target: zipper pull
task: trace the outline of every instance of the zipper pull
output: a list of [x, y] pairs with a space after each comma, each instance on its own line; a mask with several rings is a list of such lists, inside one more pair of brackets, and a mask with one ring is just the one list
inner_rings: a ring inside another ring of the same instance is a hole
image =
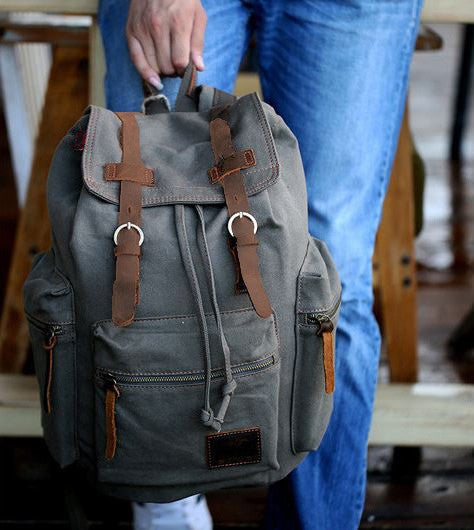
[[106, 391], [105, 402], [106, 437], [105, 458], [109, 460], [113, 459], [115, 455], [117, 442], [117, 436], [115, 416], [116, 400], [120, 395], [120, 391], [115, 378], [109, 373], [104, 373], [102, 377]]
[[323, 348], [323, 361], [325, 377], [325, 392], [329, 394], [334, 392], [335, 385], [334, 360], [335, 346], [334, 325], [330, 318], [325, 314], [317, 314], [315, 315], [311, 314], [311, 323], [318, 323], [319, 325], [317, 335], [322, 338]]
[[54, 349], [57, 343], [57, 334], [59, 330], [59, 326], [51, 326], [49, 335], [43, 343], [43, 347], [46, 352], [48, 352], [48, 360], [46, 376], [45, 403], [45, 407], [48, 415], [52, 412], [52, 401], [51, 396], [52, 392], [53, 372], [53, 357]]

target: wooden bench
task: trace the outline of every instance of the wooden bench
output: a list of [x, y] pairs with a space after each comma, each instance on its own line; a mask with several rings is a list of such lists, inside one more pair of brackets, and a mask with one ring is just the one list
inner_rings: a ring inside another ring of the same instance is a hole
[[[474, 387], [469, 385], [453, 384], [382, 384], [378, 388], [370, 440], [370, 445], [429, 446], [474, 447]], [[2, 374], [0, 378], [0, 437], [42, 437], [40, 421], [40, 406], [37, 382], [35, 377], [15, 374]]]

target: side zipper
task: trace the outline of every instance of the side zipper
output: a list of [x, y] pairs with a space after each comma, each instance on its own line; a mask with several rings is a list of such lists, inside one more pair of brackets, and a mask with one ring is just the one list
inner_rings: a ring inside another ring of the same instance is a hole
[[334, 325], [332, 320], [339, 309], [341, 302], [340, 296], [335, 306], [328, 313], [306, 313], [305, 318], [305, 323], [309, 325], [318, 325], [316, 335], [322, 339], [323, 362], [325, 377], [325, 392], [328, 394], [333, 393], [335, 388], [334, 358], [335, 350], [335, 340]]
[[44, 398], [44, 406], [47, 414], [51, 414], [53, 409], [52, 402], [53, 368], [54, 366], [54, 349], [57, 344], [58, 339], [57, 338], [62, 332], [61, 326], [57, 325], [52, 325], [47, 328], [46, 337], [42, 345], [48, 356], [47, 363], [46, 376], [45, 380], [46, 382]]
[[[168, 373], [160, 373], [144, 375], [132, 374], [121, 374], [112, 372], [102, 368], [97, 368], [97, 376], [102, 382], [105, 392], [105, 413], [106, 433], [105, 456], [106, 460], [112, 460], [115, 456], [117, 444], [116, 409], [116, 401], [121, 396], [120, 385], [153, 385], [182, 384], [193, 384], [200, 383], [205, 381], [204, 373], [182, 373], [178, 374]], [[237, 376], [241, 374], [247, 375], [265, 370], [278, 362], [278, 357], [274, 355], [267, 356], [269, 357], [232, 367], [232, 373]], [[225, 371], [221, 368], [212, 370], [211, 380], [225, 377]]]

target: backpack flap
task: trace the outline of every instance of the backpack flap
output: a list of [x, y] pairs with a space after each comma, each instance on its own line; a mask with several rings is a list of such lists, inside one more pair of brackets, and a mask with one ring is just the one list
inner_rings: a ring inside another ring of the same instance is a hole
[[[210, 182], [208, 171], [215, 163], [209, 132], [210, 110], [196, 112], [176, 112], [136, 116], [140, 131], [140, 151], [143, 164], [152, 170], [155, 177], [154, 184], [142, 189], [142, 206], [146, 207], [177, 203], [200, 204], [225, 203], [222, 187]], [[242, 170], [247, 195], [252, 196], [272, 185], [279, 178], [279, 165], [273, 138], [258, 95], [254, 93], [242, 97], [230, 106], [228, 112], [233, 144], [236, 152], [252, 149], [256, 164]], [[116, 114], [103, 108], [91, 106], [90, 115], [82, 163], [84, 183], [88, 190], [108, 202], [119, 204], [120, 182], [106, 181], [104, 173], [107, 164], [120, 162], [123, 156], [119, 137], [121, 123]]]

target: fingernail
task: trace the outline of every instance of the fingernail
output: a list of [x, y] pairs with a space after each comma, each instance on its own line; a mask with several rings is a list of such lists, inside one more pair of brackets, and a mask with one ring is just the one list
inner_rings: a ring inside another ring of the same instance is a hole
[[157, 90], [161, 90], [163, 89], [163, 85], [160, 80], [157, 76], [150, 76], [147, 80], [150, 84], [154, 86]]
[[205, 69], [203, 59], [201, 55], [197, 55], [196, 58], [196, 67], [200, 69]]

